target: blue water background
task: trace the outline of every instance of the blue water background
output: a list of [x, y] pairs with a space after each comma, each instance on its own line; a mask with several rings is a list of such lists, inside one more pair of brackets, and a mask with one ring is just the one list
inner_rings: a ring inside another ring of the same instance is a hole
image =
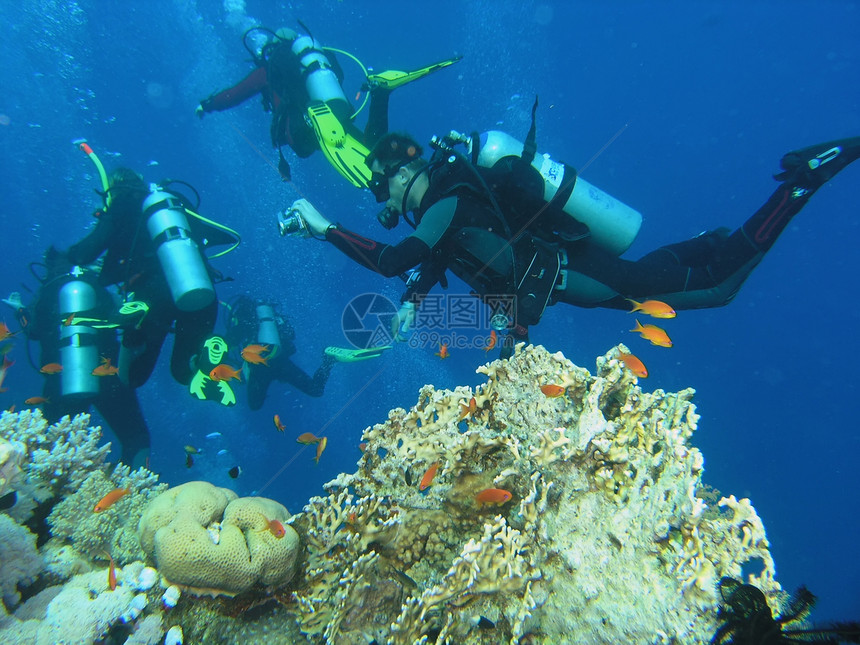
[[[143, 170], [147, 179], [182, 178], [202, 193], [202, 213], [240, 230], [244, 243], [216, 266], [235, 280], [218, 288], [224, 300], [243, 292], [280, 301], [298, 329], [297, 362], [312, 372], [326, 344], [344, 344], [340, 314], [354, 295], [372, 291], [397, 301], [402, 286], [357, 267], [325, 243], [279, 239], [273, 214], [301, 195], [311, 199], [329, 218], [377, 239], [397, 240], [404, 230], [387, 233], [376, 224], [373, 199], [344, 183], [320, 156], [292, 162], [294, 183], [279, 182], [259, 100], [198, 121], [193, 109], [201, 99], [241, 78], [251, 68], [239, 38], [247, 26], [306, 23], [322, 42], [348, 50], [373, 67], [409, 69], [458, 53], [464, 61], [393, 94], [390, 126], [410, 131], [423, 143], [433, 134], [499, 128], [523, 139], [533, 95], [540, 94], [539, 148], [580, 168], [601, 150], [582, 176], [644, 213], [645, 223], [627, 258], [719, 226], [736, 227], [771, 194], [780, 156], [792, 149], [860, 132], [860, 5], [849, 1], [697, 2], [373, 1], [239, 2], [22, 1], [1, 3], [0, 155], [2, 262], [0, 294], [35, 285], [26, 268], [50, 243], [64, 248], [92, 225], [98, 182], [92, 165], [71, 141], [85, 136], [110, 169], [120, 164]], [[694, 387], [702, 419], [693, 440], [706, 456], [705, 483], [751, 500], [765, 523], [781, 583], [790, 590], [804, 583], [821, 598], [814, 616], [820, 620], [860, 617], [860, 559], [857, 552], [860, 479], [857, 410], [858, 311], [857, 296], [860, 167], [851, 167], [818, 192], [727, 308], [683, 313], [665, 324], [676, 344], [672, 349], [654, 348], [629, 331], [634, 317], [622, 312], [553, 307], [531, 338], [593, 371], [596, 357], [622, 340], [649, 365], [645, 389]], [[194, 401], [168, 375], [169, 338], [155, 375], [138, 393], [155, 438], [151, 466], [172, 484], [203, 478], [245, 494], [260, 490], [296, 511], [336, 473], [354, 470], [361, 432], [396, 406], [410, 407], [425, 382], [442, 388], [483, 382], [473, 371], [486, 357], [479, 349], [454, 350], [444, 363], [429, 349], [397, 347], [377, 361], [335, 367], [324, 397], [316, 400], [275, 383], [260, 413]], [[41, 376], [29, 368], [21, 340], [10, 356], [17, 361], [0, 401], [3, 409], [41, 391]], [[319, 465], [293, 439], [304, 430], [328, 435], [330, 443]], [[191, 470], [184, 468], [183, 443], [204, 449]], [[343, 59], [350, 97], [362, 81], [356, 68]], [[289, 428], [283, 436], [273, 429], [272, 414], [279, 413]], [[237, 481], [226, 474], [236, 464], [245, 469]], [[464, 292], [455, 280], [449, 293]]]

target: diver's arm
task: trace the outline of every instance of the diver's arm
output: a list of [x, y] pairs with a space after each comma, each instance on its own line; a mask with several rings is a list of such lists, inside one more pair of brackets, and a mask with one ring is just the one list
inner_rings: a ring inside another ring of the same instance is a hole
[[241, 81], [232, 87], [214, 94], [200, 102], [200, 106], [203, 112], [223, 111], [231, 108], [260, 93], [267, 83], [267, 73], [265, 67], [258, 67]]
[[410, 236], [395, 245], [386, 244], [361, 236], [338, 225], [333, 225], [326, 230], [325, 239], [353, 260], [363, 266], [379, 273], [385, 277], [394, 277], [419, 264], [429, 257], [430, 249], [425, 243], [416, 237]]
[[65, 255], [69, 262], [73, 265], [87, 265], [93, 262], [108, 248], [110, 239], [114, 229], [113, 218], [110, 212], [106, 211], [99, 220], [95, 227], [89, 234], [69, 248]]

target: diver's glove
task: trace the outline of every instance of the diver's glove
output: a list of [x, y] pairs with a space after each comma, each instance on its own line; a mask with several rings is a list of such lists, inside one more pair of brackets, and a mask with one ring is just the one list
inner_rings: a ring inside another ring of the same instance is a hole
[[391, 325], [391, 329], [392, 337], [395, 342], [405, 342], [408, 338], [409, 331], [414, 322], [416, 315], [416, 307], [414, 302], [403, 302], [397, 314], [392, 320]]
[[203, 108], [202, 104], [198, 104], [198, 105], [195, 109], [195, 113], [198, 117], [199, 119], [203, 119], [204, 115], [205, 117], [205, 112]]
[[1, 300], [6, 304], [16, 311], [18, 311], [24, 308], [20, 292], [11, 292], [8, 298]]

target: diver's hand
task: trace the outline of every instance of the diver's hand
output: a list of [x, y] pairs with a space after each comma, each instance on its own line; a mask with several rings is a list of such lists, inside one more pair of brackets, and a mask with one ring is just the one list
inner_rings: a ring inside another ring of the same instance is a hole
[[205, 112], [201, 103], [195, 109], [195, 113], [201, 120], [205, 116]]
[[291, 209], [297, 212], [304, 220], [308, 228], [312, 234], [318, 237], [324, 237], [326, 230], [333, 224], [328, 220], [306, 199], [299, 199], [291, 204]]
[[24, 308], [20, 292], [12, 292], [7, 299], [2, 299], [2, 301], [16, 311]]
[[396, 316], [392, 318], [391, 327], [391, 331], [392, 337], [395, 342], [404, 342], [408, 340], [409, 331], [415, 319], [416, 313], [416, 307], [414, 302], [403, 302]]

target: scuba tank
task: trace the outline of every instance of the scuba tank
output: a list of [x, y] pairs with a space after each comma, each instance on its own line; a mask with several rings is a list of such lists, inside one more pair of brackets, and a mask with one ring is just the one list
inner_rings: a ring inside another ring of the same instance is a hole
[[[97, 340], [98, 331], [87, 325], [59, 325], [60, 350], [60, 361], [63, 366], [61, 374], [61, 391], [63, 397], [90, 397], [99, 393], [99, 379], [91, 372], [99, 363]], [[95, 309], [97, 305], [97, 295], [94, 287], [89, 282], [79, 279], [80, 270], [76, 266], [69, 275], [69, 279], [58, 291], [58, 309], [60, 316], [64, 319], [71, 315]]]
[[192, 237], [184, 206], [178, 197], [153, 184], [150, 193], [143, 202], [143, 211], [149, 235], [157, 249], [157, 256], [175, 304], [181, 311], [197, 311], [212, 303], [215, 298], [214, 288], [199, 247]]
[[326, 103], [336, 100], [342, 101], [349, 106], [349, 102], [344, 93], [339, 80], [329, 60], [323, 52], [321, 43], [309, 35], [299, 35], [292, 44], [292, 52], [298, 58], [308, 95], [312, 101]]
[[258, 303], [255, 308], [256, 312], [256, 319], [258, 324], [256, 342], [263, 345], [271, 345], [268, 355], [270, 358], [276, 354], [281, 344], [281, 341], [276, 316], [273, 308], [270, 304]]
[[[618, 256], [627, 250], [638, 234], [642, 220], [641, 214], [588, 182], [563, 163], [552, 160], [549, 155], [537, 153], [530, 165], [543, 177], [544, 189], [543, 199], [548, 202], [556, 198], [560, 190], [567, 191], [570, 196], [558, 195], [558, 204], [564, 198], [563, 209], [569, 216], [588, 226], [593, 242]], [[472, 159], [477, 159], [477, 166], [492, 169], [500, 160], [510, 157], [521, 157], [524, 144], [505, 132], [493, 130], [479, 134], [478, 142], [472, 137], [468, 137], [467, 148]], [[573, 179], [568, 175], [574, 172]]]

